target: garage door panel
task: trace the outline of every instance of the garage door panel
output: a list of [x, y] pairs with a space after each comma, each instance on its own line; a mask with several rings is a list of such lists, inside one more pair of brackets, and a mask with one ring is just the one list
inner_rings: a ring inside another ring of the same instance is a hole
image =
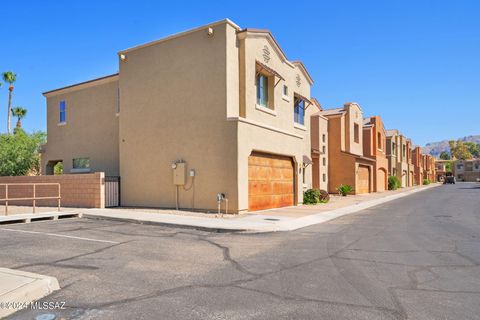
[[369, 169], [368, 167], [360, 166], [358, 170], [358, 177], [357, 188], [356, 192], [360, 194], [367, 193], [371, 192], [370, 191], [370, 180]]
[[252, 153], [248, 160], [249, 168], [248, 176], [249, 180], [249, 210], [252, 211], [279, 207], [290, 206], [294, 204], [294, 172], [293, 161], [288, 157], [275, 155], [271, 155], [259, 153]]
[[271, 183], [263, 181], [252, 181], [249, 185], [249, 194], [260, 195], [269, 195], [273, 193], [273, 188]]

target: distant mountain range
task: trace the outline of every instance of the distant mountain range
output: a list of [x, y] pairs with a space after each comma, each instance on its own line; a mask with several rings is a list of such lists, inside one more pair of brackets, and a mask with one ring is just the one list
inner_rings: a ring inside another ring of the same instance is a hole
[[[450, 150], [449, 144], [448, 141], [450, 140], [443, 140], [443, 141], [427, 143], [425, 147], [422, 148], [422, 152], [425, 154], [430, 154], [437, 158], [439, 157], [440, 153], [444, 151], [449, 152]], [[471, 142], [480, 143], [480, 135], [471, 135], [473, 136], [468, 136], [461, 138], [460, 139], [465, 142]], [[453, 139], [454, 141], [458, 140], [458, 138], [457, 139]]]

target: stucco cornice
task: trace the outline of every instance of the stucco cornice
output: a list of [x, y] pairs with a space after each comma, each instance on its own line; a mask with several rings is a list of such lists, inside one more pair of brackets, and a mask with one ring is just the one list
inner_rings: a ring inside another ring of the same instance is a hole
[[226, 18], [212, 23], [191, 29], [162, 38], [158, 40], [153, 41], [122, 50], [117, 53], [118, 55], [127, 53], [132, 51], [161, 43], [167, 41], [180, 37], [196, 32], [200, 30], [213, 27], [224, 24], [227, 24], [233, 27], [234, 29], [238, 30], [242, 29], [240, 27], [230, 20]]
[[52, 90], [42, 93], [43, 96], [48, 97], [54, 96], [86, 88], [96, 86], [107, 83], [115, 81], [119, 80], [118, 79], [119, 73], [114, 74], [82, 82], [64, 87]]

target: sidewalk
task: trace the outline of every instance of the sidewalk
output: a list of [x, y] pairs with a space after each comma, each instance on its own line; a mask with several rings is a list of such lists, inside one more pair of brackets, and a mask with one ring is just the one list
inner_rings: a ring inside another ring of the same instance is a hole
[[157, 224], [220, 231], [242, 231], [257, 232], [290, 231], [327, 221], [387, 202], [435, 187], [441, 184], [430, 184], [432, 185], [414, 187], [380, 193], [342, 197], [333, 196], [328, 204], [323, 204], [312, 206], [299, 206], [267, 210], [241, 215], [231, 215], [217, 218], [213, 215], [184, 211], [149, 209], [129, 209], [125, 208], [113, 209], [86, 209], [82, 212], [84, 217], [126, 221], [149, 224]]
[[60, 289], [58, 282], [56, 278], [41, 275], [22, 271], [3, 268], [0, 268], [0, 318], [5, 317], [23, 308], [31, 306], [30, 303], [35, 301], [48, 295], [55, 291]]

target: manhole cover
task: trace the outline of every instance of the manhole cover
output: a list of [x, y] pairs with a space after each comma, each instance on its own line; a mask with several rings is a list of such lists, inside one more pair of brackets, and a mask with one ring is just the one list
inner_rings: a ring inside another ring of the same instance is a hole
[[56, 315], [54, 314], [49, 313], [47, 314], [42, 314], [35, 317], [35, 320], [54, 320], [56, 319]]

